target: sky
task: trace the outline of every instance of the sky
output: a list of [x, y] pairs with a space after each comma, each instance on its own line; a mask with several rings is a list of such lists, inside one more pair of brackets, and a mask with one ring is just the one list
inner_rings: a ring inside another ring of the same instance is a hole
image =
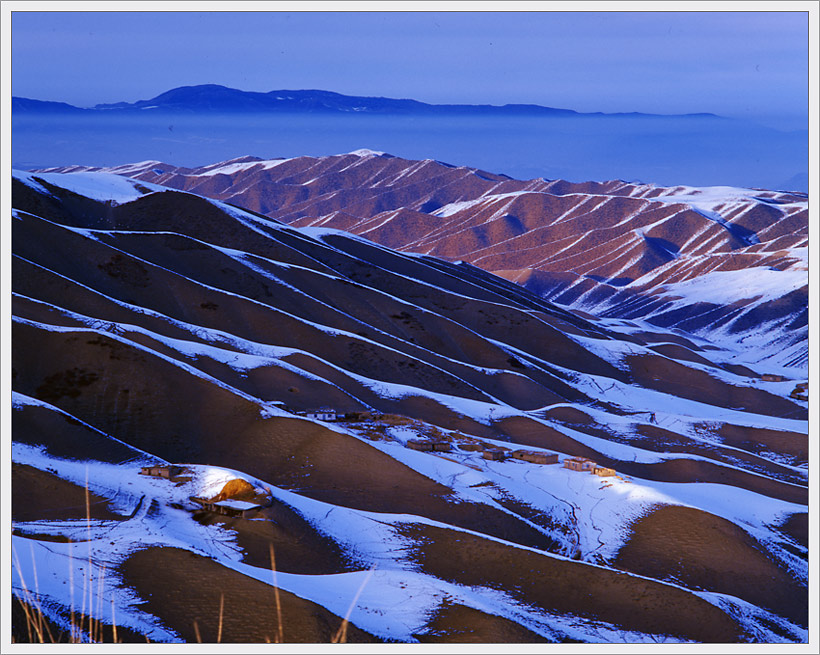
[[[247, 11], [215, 12], [33, 11], [39, 3], [11, 3], [11, 93], [18, 96], [82, 105], [148, 99], [177, 86], [213, 83], [249, 91], [314, 88], [354, 95], [412, 98], [429, 103], [500, 104], [531, 103], [585, 112], [710, 113], [756, 120], [769, 119], [805, 127], [808, 108], [809, 17], [806, 3], [778, 3], [775, 7], [803, 7], [803, 11], [761, 12], [463, 11]], [[408, 3], [267, 3], [262, 6], [282, 8], [404, 6]], [[92, 3], [75, 5], [82, 7], [192, 7], [195, 3]], [[409, 3], [421, 7], [476, 7], [477, 3]], [[693, 6], [746, 7], [748, 3], [689, 3]], [[512, 3], [503, 7], [548, 8], [551, 3]], [[568, 3], [585, 9], [589, 3]]]

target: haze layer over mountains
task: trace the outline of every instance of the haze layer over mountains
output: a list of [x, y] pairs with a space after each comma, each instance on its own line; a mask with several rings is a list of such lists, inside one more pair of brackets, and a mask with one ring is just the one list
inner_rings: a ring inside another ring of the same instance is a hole
[[82, 109], [64, 103], [22, 98], [12, 98], [13, 167], [26, 169], [83, 163], [114, 166], [129, 161], [160, 159], [191, 167], [253, 153], [276, 153], [283, 156], [329, 155], [366, 146], [412, 159], [432, 158], [507, 174], [519, 179], [541, 177], [575, 181], [621, 179], [666, 185], [688, 184], [698, 186], [730, 185], [806, 192], [808, 188], [808, 130], [780, 131], [749, 122], [707, 114], [663, 115], [634, 113], [581, 113], [568, 109], [531, 105], [432, 105], [408, 99], [348, 96], [327, 91], [282, 90], [256, 94], [211, 84], [172, 89], [146, 101], [110, 103]]

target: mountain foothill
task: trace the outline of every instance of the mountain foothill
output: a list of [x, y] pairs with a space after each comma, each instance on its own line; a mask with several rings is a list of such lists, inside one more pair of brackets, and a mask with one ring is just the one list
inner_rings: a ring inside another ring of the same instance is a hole
[[[74, 166], [13, 174], [12, 246], [13, 532], [23, 574], [36, 562], [42, 585], [53, 579], [43, 611], [53, 630], [66, 632], [72, 574], [35, 553], [76, 551], [107, 567], [121, 639], [137, 641], [331, 641], [372, 642], [712, 642], [805, 642], [808, 628], [808, 405], [802, 394], [808, 379], [807, 195], [758, 189], [667, 187], [612, 181], [519, 180], [472, 168], [363, 150], [335, 156], [264, 160], [250, 156], [191, 169], [155, 161], [104, 168]], [[37, 605], [20, 591], [16, 618]], [[116, 620], [99, 609], [101, 631]]]

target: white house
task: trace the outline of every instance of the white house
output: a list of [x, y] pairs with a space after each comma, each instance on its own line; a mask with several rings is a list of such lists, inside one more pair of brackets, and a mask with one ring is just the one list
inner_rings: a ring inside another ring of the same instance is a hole
[[313, 420], [330, 421], [335, 421], [340, 417], [334, 409], [323, 408], [318, 410], [314, 410], [298, 413], [301, 415]]

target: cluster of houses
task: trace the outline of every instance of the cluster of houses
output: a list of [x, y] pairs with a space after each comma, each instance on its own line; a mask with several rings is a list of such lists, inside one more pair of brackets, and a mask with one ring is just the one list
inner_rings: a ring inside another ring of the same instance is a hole
[[[493, 461], [504, 461], [510, 458], [542, 465], [556, 464], [560, 461], [558, 454], [546, 452], [520, 449], [512, 451], [502, 447], [488, 447], [477, 442], [459, 443], [459, 449], [465, 451], [482, 451], [482, 458]], [[590, 459], [582, 457], [568, 457], [563, 460], [563, 467], [574, 471], [589, 472], [600, 477], [609, 477], [618, 475], [615, 469], [603, 466]], [[406, 443], [406, 447], [414, 450], [430, 452], [452, 452], [452, 446], [450, 442], [431, 439], [409, 439]]]
[[[521, 449], [513, 451], [502, 447], [493, 447], [474, 441], [468, 441], [457, 444], [460, 451], [481, 451], [484, 459], [495, 461], [503, 461], [510, 458], [542, 465], [557, 464], [559, 460], [558, 454]], [[299, 415], [311, 419], [326, 421], [357, 421], [370, 420], [376, 416], [369, 412], [339, 413], [332, 409], [324, 408], [319, 410], [294, 412]], [[579, 457], [571, 457], [563, 460], [563, 467], [574, 471], [588, 471], [595, 475], [602, 477], [617, 476], [616, 470], [602, 466], [587, 458]], [[405, 445], [409, 449], [425, 452], [452, 452], [453, 448], [451, 441], [434, 438], [417, 438], [408, 440]], [[807, 382], [796, 388], [791, 397], [803, 398], [794, 394], [798, 393], [807, 394]], [[762, 380], [773, 381], [781, 381], [783, 376], [762, 375]]]
[[554, 453], [541, 452], [521, 449], [512, 451], [502, 448], [490, 448], [482, 450], [482, 458], [494, 461], [503, 461], [510, 458], [537, 464], [545, 465], [558, 463], [558, 455]]
[[[501, 447], [490, 447], [482, 443], [469, 441], [458, 444], [458, 448], [463, 451], [481, 451], [484, 459], [495, 461], [502, 461], [511, 458], [543, 465], [558, 463], [558, 454], [520, 449], [514, 451]], [[452, 452], [452, 445], [449, 441], [426, 438], [410, 439], [405, 443], [406, 447], [417, 451], [436, 452]]]

